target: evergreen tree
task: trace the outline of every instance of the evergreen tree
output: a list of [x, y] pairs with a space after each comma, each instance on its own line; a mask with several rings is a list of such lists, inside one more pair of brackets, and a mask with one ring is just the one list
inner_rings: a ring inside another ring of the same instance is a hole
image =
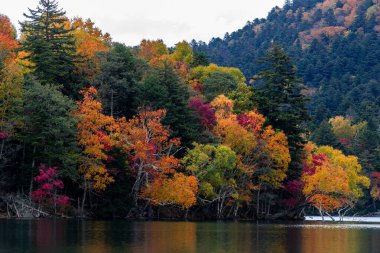
[[145, 68], [141, 61], [133, 57], [132, 53], [130, 51], [124, 44], [114, 43], [110, 51], [100, 55], [101, 61], [99, 74], [95, 78], [94, 85], [97, 89], [102, 99], [102, 103], [104, 111], [106, 114], [114, 116], [125, 116], [128, 118], [132, 117], [137, 112], [137, 84], [141, 79], [142, 73]]
[[264, 66], [263, 70], [258, 73], [254, 78], [258, 83], [255, 88], [254, 95], [254, 100], [258, 106], [259, 112], [266, 116], [268, 120], [268, 124], [272, 125], [276, 129], [283, 130], [287, 136], [292, 158], [291, 176], [297, 177], [300, 172], [296, 170], [301, 166], [302, 152], [303, 147], [306, 141], [306, 137], [307, 131], [305, 127], [305, 123], [308, 119], [308, 115], [305, 104], [306, 100], [301, 91], [304, 87], [301, 82], [296, 76], [296, 68], [292, 63], [289, 57], [279, 45], [273, 44], [264, 58], [260, 61]]
[[338, 148], [338, 141], [332, 130], [331, 125], [328, 121], [329, 120], [324, 120], [316, 130], [314, 130], [312, 135], [311, 136], [312, 141], [321, 146], [325, 145], [332, 146], [336, 148]]
[[59, 91], [57, 87], [49, 84], [43, 85], [39, 82], [33, 79], [28, 79], [25, 84], [25, 88], [24, 103], [22, 111], [24, 125], [19, 135], [24, 144], [23, 158], [19, 159], [23, 161], [23, 168], [33, 176], [37, 167], [40, 163], [44, 163], [49, 166], [57, 166], [65, 172], [65, 174], [71, 177], [75, 177], [75, 167], [77, 154], [76, 137], [76, 121], [71, 113], [75, 107], [73, 101]]
[[205, 79], [203, 83], [204, 85], [204, 94], [206, 98], [207, 101], [210, 102], [216, 97], [221, 94], [226, 94], [226, 95], [232, 91], [237, 88], [238, 84], [235, 78], [231, 74], [224, 72], [215, 72]]
[[150, 107], [153, 109], [167, 109], [167, 115], [163, 122], [164, 125], [169, 125], [173, 131], [173, 136], [177, 137], [181, 137], [181, 143], [185, 146], [190, 146], [192, 142], [196, 141], [201, 131], [199, 119], [189, 106], [189, 89], [172, 67], [166, 64], [164, 66], [153, 70], [142, 83], [139, 88], [139, 105]]
[[77, 57], [75, 53], [75, 41], [70, 29], [65, 28], [67, 19], [63, 10], [58, 8], [58, 3], [54, 0], [40, 0], [39, 5], [35, 10], [29, 9], [30, 14], [23, 14], [28, 19], [21, 23], [21, 30], [25, 38], [22, 42], [22, 50], [31, 53], [26, 58], [36, 65], [33, 68], [34, 74], [42, 84], [50, 83], [63, 85], [65, 94], [76, 94], [79, 87], [75, 87], [74, 77], [75, 63]]
[[206, 54], [202, 52], [194, 52], [193, 56], [193, 60], [191, 64], [191, 67], [203, 66], [207, 66], [211, 63], [210, 62]]

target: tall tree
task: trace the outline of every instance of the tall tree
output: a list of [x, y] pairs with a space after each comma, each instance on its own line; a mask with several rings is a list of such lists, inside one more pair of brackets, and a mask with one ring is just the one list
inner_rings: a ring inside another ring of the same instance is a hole
[[201, 127], [199, 121], [194, 111], [189, 106], [189, 92], [188, 88], [176, 72], [170, 65], [164, 64], [164, 66], [154, 69], [147, 77], [139, 87], [139, 104], [142, 106], [147, 106], [153, 109], [166, 109], [167, 111], [166, 117], [163, 120], [163, 124], [170, 126], [173, 131], [173, 136], [177, 137], [181, 137], [181, 141], [185, 146], [189, 146], [197, 137], [201, 131]]
[[21, 114], [24, 122], [20, 135], [24, 143], [23, 158], [23, 167], [26, 171], [22, 175], [29, 175], [33, 176], [37, 172], [36, 167], [39, 163], [46, 163], [48, 166], [55, 165], [59, 166], [66, 175], [75, 178], [75, 174], [73, 168], [75, 166], [77, 155], [75, 120], [71, 113], [74, 108], [74, 102], [62, 94], [56, 86], [48, 85], [42, 85], [36, 80], [30, 79], [25, 82], [25, 89], [23, 110]]
[[266, 116], [268, 120], [268, 124], [272, 125], [276, 129], [281, 129], [287, 136], [292, 159], [292, 167], [293, 171], [290, 172], [290, 176], [297, 177], [300, 175], [300, 171], [303, 148], [306, 138], [307, 131], [305, 127], [305, 123], [308, 119], [308, 115], [306, 107], [306, 98], [301, 92], [304, 87], [301, 80], [296, 77], [296, 68], [292, 63], [290, 58], [280, 46], [274, 43], [265, 56], [261, 61], [264, 66], [263, 70], [253, 77], [258, 83], [255, 88], [254, 99], [258, 106], [259, 111]]
[[58, 84], [63, 85], [66, 96], [72, 92], [77, 92], [79, 88], [74, 86], [74, 74], [76, 57], [75, 41], [72, 33], [72, 29], [67, 28], [68, 21], [63, 10], [58, 8], [58, 3], [54, 0], [40, 0], [39, 4], [35, 10], [29, 9], [29, 14], [23, 14], [28, 19], [21, 23], [21, 30], [25, 38], [22, 42], [22, 50], [29, 52], [29, 56], [24, 57], [34, 63], [33, 69], [36, 76], [42, 83]]
[[141, 79], [142, 73], [145, 68], [141, 60], [134, 58], [131, 52], [124, 44], [114, 43], [109, 52], [99, 54], [100, 60], [100, 72], [95, 76], [94, 85], [98, 90], [100, 95], [105, 113], [112, 116], [124, 116], [130, 118], [137, 112], [137, 84]]

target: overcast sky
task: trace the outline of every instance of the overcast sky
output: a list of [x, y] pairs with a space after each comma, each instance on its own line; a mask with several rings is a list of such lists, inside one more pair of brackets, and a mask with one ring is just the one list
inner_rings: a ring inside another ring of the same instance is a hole
[[[105, 32], [110, 33], [114, 41], [122, 42], [131, 46], [139, 44], [142, 39], [163, 39], [168, 46], [172, 46], [177, 42], [183, 40], [189, 41], [193, 39], [206, 41], [207, 42], [213, 37], [223, 37], [225, 33], [234, 31], [244, 26], [247, 21], [251, 21], [256, 18], [260, 18], [265, 17], [270, 9], [277, 5], [282, 6], [285, 0], [192, 0], [188, 1], [170, 0], [59, 0], [59, 5], [66, 11], [69, 18], [77, 16], [84, 18], [91, 18], [96, 24], [100, 28]], [[2, 4], [0, 12], [8, 16], [17, 27], [19, 21], [24, 19], [22, 13], [27, 11], [27, 7], [34, 8], [38, 5], [39, 0], [0, 0]]]

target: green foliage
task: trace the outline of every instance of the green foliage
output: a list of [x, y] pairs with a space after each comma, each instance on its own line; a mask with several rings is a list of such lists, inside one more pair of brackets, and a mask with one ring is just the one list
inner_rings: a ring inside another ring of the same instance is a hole
[[94, 85], [97, 89], [102, 100], [103, 109], [106, 114], [114, 116], [125, 116], [129, 118], [135, 114], [137, 110], [137, 102], [138, 82], [141, 80], [143, 71], [146, 68], [140, 60], [134, 58], [130, 50], [124, 44], [114, 43], [110, 51], [99, 54], [101, 61], [99, 74], [96, 75]]
[[311, 140], [317, 144], [317, 145], [324, 146], [328, 146], [337, 147], [338, 145], [338, 141], [332, 130], [332, 126], [327, 120], [323, 120], [317, 129], [314, 130], [311, 136]]
[[224, 202], [225, 199], [234, 198], [238, 195], [239, 177], [242, 173], [237, 167], [238, 158], [234, 151], [228, 147], [223, 145], [214, 146], [210, 145], [203, 145], [194, 143], [194, 148], [188, 151], [187, 155], [184, 157], [182, 161], [187, 171], [198, 178], [199, 184], [199, 195], [204, 202], [212, 202], [217, 201], [219, 204]]
[[238, 68], [226, 67], [222, 67], [215, 64], [211, 64], [207, 66], [198, 66], [190, 70], [190, 79], [195, 79], [203, 83], [207, 77], [208, 78], [211, 75], [216, 72], [222, 72], [227, 73], [232, 75], [237, 83], [245, 83], [246, 80], [243, 74]]
[[237, 88], [237, 83], [233, 76], [231, 74], [224, 72], [215, 72], [210, 74], [203, 82], [204, 88], [204, 94], [208, 102], [212, 101], [214, 98], [221, 94], [227, 94]]
[[189, 146], [194, 141], [201, 132], [201, 128], [199, 120], [194, 112], [189, 107], [189, 92], [188, 88], [173, 68], [167, 64], [164, 64], [164, 66], [150, 71], [145, 79], [139, 86], [138, 101], [139, 106], [149, 107], [155, 110], [158, 109], [167, 109], [167, 114], [163, 122], [164, 125], [170, 125], [173, 132], [173, 136], [177, 136], [181, 137], [181, 141], [185, 146]]
[[193, 54], [193, 60], [191, 64], [191, 67], [203, 66], [207, 66], [211, 63], [210, 62], [206, 54], [202, 52], [196, 52], [194, 53]]
[[70, 176], [75, 177], [75, 174], [71, 174], [75, 168], [77, 153], [75, 119], [71, 113], [75, 107], [73, 101], [61, 93], [58, 87], [48, 84], [42, 85], [37, 81], [33, 79], [28, 79], [25, 85], [24, 103], [22, 113], [24, 124], [20, 134], [22, 140], [26, 145], [24, 151], [28, 158], [24, 161], [24, 165], [28, 167], [33, 167], [40, 163], [44, 163], [50, 166], [58, 166], [62, 169]]
[[279, 45], [273, 44], [272, 48], [268, 51], [266, 57], [261, 60], [266, 67], [253, 77], [259, 84], [255, 86], [254, 93], [254, 100], [258, 106], [259, 111], [268, 118], [268, 124], [272, 125], [275, 129], [280, 129], [286, 134], [292, 158], [293, 177], [299, 175], [299, 171], [295, 171], [302, 165], [302, 158], [303, 146], [306, 142], [307, 129], [305, 124], [309, 117], [306, 108], [306, 99], [301, 92], [304, 87], [301, 82], [296, 76], [296, 69], [289, 57]]
[[63, 85], [65, 95], [75, 95], [79, 88], [75, 86], [74, 81], [75, 62], [77, 58], [75, 54], [75, 41], [70, 29], [65, 28], [67, 19], [63, 10], [58, 8], [58, 3], [54, 0], [40, 0], [39, 5], [35, 10], [29, 9], [30, 14], [23, 14], [28, 20], [21, 23], [21, 30], [24, 37], [22, 44], [22, 50], [30, 53], [26, 58], [36, 65], [33, 68], [35, 76], [44, 84], [59, 84]]
[[178, 61], [184, 62], [188, 64], [191, 64], [193, 61], [193, 51], [190, 45], [185, 41], [183, 41], [176, 44], [176, 47], [172, 55], [173, 59], [173, 60]]
[[244, 83], [239, 83], [241, 84], [238, 84], [237, 88], [227, 94], [229, 98], [233, 100], [234, 104], [234, 111], [237, 115], [245, 111], [249, 111], [256, 107], [254, 102], [252, 101], [253, 95], [251, 88]]

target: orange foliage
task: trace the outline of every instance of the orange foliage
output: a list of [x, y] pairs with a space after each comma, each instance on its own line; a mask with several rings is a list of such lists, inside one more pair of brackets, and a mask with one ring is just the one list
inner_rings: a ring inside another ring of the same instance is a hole
[[305, 31], [299, 33], [299, 37], [301, 41], [302, 44], [309, 44], [315, 39], [319, 40], [319, 42], [322, 38], [322, 36], [333, 37], [337, 35], [342, 34], [346, 31], [346, 28], [342, 26], [331, 26], [327, 27], [322, 27], [317, 29], [313, 29], [306, 31]]
[[162, 40], [142, 40], [140, 44], [139, 56], [148, 62], [155, 58], [159, 58], [161, 56], [166, 55], [168, 54], [168, 50], [166, 46], [163, 42]]
[[131, 168], [131, 172], [136, 179], [133, 188], [133, 194], [136, 202], [138, 198], [148, 199], [153, 204], [178, 204], [183, 207], [187, 208], [195, 203], [195, 195], [197, 191], [197, 186], [196, 179], [192, 177], [187, 177], [182, 174], [178, 174], [177, 170], [180, 166], [180, 160], [173, 156], [171, 150], [180, 145], [179, 139], [170, 139], [171, 132], [169, 128], [161, 124], [162, 119], [167, 115], [165, 110], [150, 111], [148, 110], [141, 110], [138, 115], [129, 120], [123, 118], [119, 120], [118, 144], [124, 151], [130, 155], [129, 164]]
[[[213, 130], [214, 134], [221, 139], [223, 144], [229, 147], [239, 155], [243, 166], [255, 172], [258, 176], [259, 183], [265, 183], [275, 188], [281, 187], [281, 182], [285, 179], [288, 166], [290, 162], [290, 155], [288, 147], [287, 139], [284, 133], [280, 131], [276, 132], [271, 126], [264, 127], [265, 118], [255, 110], [243, 114], [239, 116], [233, 113], [232, 102], [223, 96], [218, 96], [211, 104], [217, 112], [217, 124]], [[259, 170], [262, 168], [271, 168], [271, 170], [264, 172]]]
[[90, 88], [80, 92], [83, 96], [83, 100], [77, 103], [79, 109], [73, 113], [78, 119], [78, 125], [77, 123], [79, 145], [83, 148], [83, 155], [80, 161], [80, 170], [84, 175], [85, 179], [94, 183], [92, 187], [96, 190], [104, 190], [106, 186], [114, 181], [113, 177], [108, 172], [104, 163], [108, 158], [107, 152], [115, 145], [114, 141], [111, 137], [115, 127], [113, 118], [102, 114], [102, 104], [97, 98], [97, 90], [91, 86]]
[[80, 18], [75, 18], [71, 24], [76, 41], [76, 50], [77, 54], [84, 58], [84, 61], [77, 63], [80, 73], [85, 76], [87, 81], [93, 81], [95, 74], [98, 73], [100, 66], [100, 61], [96, 54], [98, 52], [106, 52], [109, 50], [111, 39], [108, 33], [104, 34], [102, 32], [99, 28], [95, 27], [95, 23], [88, 19], [84, 21]]
[[227, 118], [231, 116], [233, 112], [233, 106], [234, 104], [232, 100], [223, 95], [220, 95], [214, 99], [210, 104], [215, 111], [217, 118]]
[[[0, 16], [0, 50], [1, 54], [0, 53], [0, 59], [4, 59], [6, 60], [10, 58], [15, 58], [15, 53], [12, 51], [20, 46], [19, 45], [16, 39], [16, 32], [10, 21], [8, 17], [1, 15]], [[2, 55], [4, 53], [6, 55]]]
[[168, 205], [175, 204], [179, 205], [184, 208], [189, 208], [195, 204], [196, 204], [196, 194], [198, 190], [198, 179], [194, 176], [187, 176], [182, 173], [177, 173], [172, 177], [174, 178], [157, 179], [143, 190], [141, 196], [150, 200], [151, 200], [153, 205]]

